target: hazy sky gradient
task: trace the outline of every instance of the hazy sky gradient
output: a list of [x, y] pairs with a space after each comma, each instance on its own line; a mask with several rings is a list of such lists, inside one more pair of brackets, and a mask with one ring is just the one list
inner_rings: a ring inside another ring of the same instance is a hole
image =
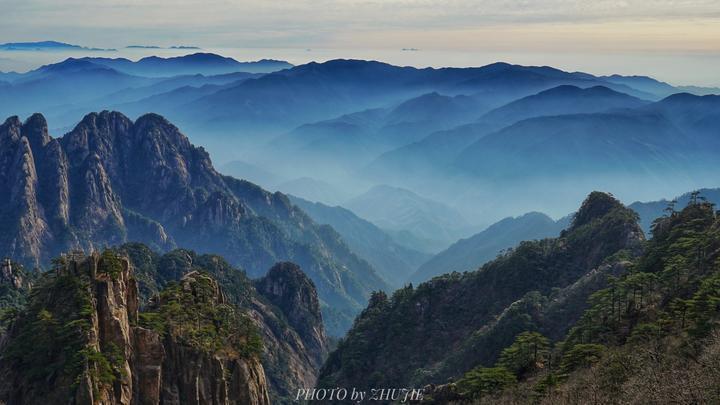
[[[418, 48], [425, 52], [476, 53], [487, 56], [517, 55], [521, 62], [531, 55], [557, 56], [565, 68], [586, 68], [582, 54], [611, 54], [621, 73], [634, 73], [642, 67], [630, 64], [623, 70], [622, 59], [646, 58], [650, 67], [655, 59], [666, 65], [656, 70], [665, 79], [690, 83], [720, 85], [720, 78], [714, 79], [713, 71], [720, 71], [720, 0], [502, 0], [498, 1], [480, 0], [290, 0], [286, 1], [242, 0], [1, 0], [3, 14], [0, 18], [0, 42], [25, 41], [52, 39], [89, 46], [121, 48], [131, 44], [174, 45], [194, 45], [209, 49], [229, 48], [296, 49], [335, 49], [338, 56], [353, 56], [360, 50], [398, 50], [402, 48]], [[423, 60], [426, 65], [444, 65], [428, 56]], [[487, 58], [478, 58], [476, 63], [471, 59], [468, 64], [481, 64]], [[613, 65], [598, 68], [600, 74]], [[675, 60], [677, 66], [666, 66]]]

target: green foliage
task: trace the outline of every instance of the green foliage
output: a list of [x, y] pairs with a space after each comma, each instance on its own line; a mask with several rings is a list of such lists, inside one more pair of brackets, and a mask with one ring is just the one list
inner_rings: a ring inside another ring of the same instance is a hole
[[[51, 272], [46, 274], [32, 290], [27, 308], [16, 318], [18, 335], [11, 340], [3, 355], [3, 360], [13, 363], [16, 370], [23, 370], [23, 376], [27, 381], [36, 383], [59, 380], [71, 382], [76, 381], [82, 373], [87, 359], [86, 353], [87, 335], [91, 325], [88, 308], [92, 308], [87, 277]], [[36, 385], [42, 390], [52, 388], [45, 383]]]
[[[105, 354], [91, 347], [87, 347], [80, 351], [80, 355], [88, 363], [88, 374], [92, 380], [102, 385], [111, 385], [117, 378], [116, 371], [112, 363], [112, 359]], [[81, 382], [78, 378], [77, 383]]]
[[512, 345], [504, 349], [501, 353], [498, 365], [505, 368], [518, 376], [544, 368], [546, 362], [549, 354], [549, 344], [548, 339], [541, 334], [536, 332], [523, 332], [517, 336]]
[[113, 281], [117, 279], [123, 270], [123, 265], [122, 258], [115, 252], [106, 248], [101, 255], [100, 261], [98, 267], [98, 273], [105, 274], [109, 275]]
[[533, 390], [537, 396], [541, 397], [547, 394], [553, 389], [561, 384], [563, 380], [560, 376], [553, 372], [549, 372], [539, 379], [537, 383], [534, 385]]
[[32, 280], [37, 274], [34, 272], [30, 273], [26, 272], [22, 266], [16, 263], [11, 262], [12, 270], [12, 276], [16, 277], [21, 281], [19, 286], [12, 280], [8, 280], [4, 282], [0, 280], [0, 332], [6, 329], [14, 319], [19, 310], [23, 308], [26, 304], [29, 290]]
[[636, 326], [633, 330], [628, 342], [638, 344], [647, 343], [655, 341], [661, 338], [667, 334], [663, 329], [661, 325], [657, 323], [643, 323]]
[[20, 311], [16, 308], [12, 307], [6, 307], [4, 308], [0, 308], [0, 332], [5, 331], [15, 320], [18, 316]]
[[496, 393], [515, 384], [517, 380], [514, 374], [509, 370], [503, 367], [494, 367], [492, 368], [478, 367], [469, 371], [459, 380], [457, 384], [463, 394], [470, 396], [479, 397]]
[[[352, 385], [363, 388], [372, 387], [375, 370], [383, 370], [380, 382], [386, 386], [418, 385], [442, 381], [480, 365], [486, 366], [495, 364], [503, 349], [507, 347], [504, 362], [499, 363], [522, 378], [547, 365], [547, 340], [538, 343], [537, 357], [534, 350], [526, 351], [522, 344], [509, 347], [515, 337], [525, 331], [540, 330], [547, 335], [551, 333], [562, 335], [580, 314], [595, 281], [575, 295], [558, 296], [560, 291], [568, 291], [584, 276], [604, 263], [611, 256], [624, 260], [637, 256], [640, 246], [642, 229], [636, 223], [637, 215], [609, 195], [601, 193], [590, 198], [572, 227], [556, 238], [523, 242], [474, 272], [445, 274], [412, 288], [408, 286], [397, 291], [390, 297], [371, 297], [369, 306], [357, 319], [351, 330], [325, 364], [321, 373], [321, 387]], [[543, 316], [545, 309], [551, 306], [574, 305], [578, 306], [554, 312], [552, 320]], [[555, 297], [548, 298], [555, 291]]]
[[248, 357], [260, 355], [262, 348], [262, 341], [251, 319], [242, 313], [234, 306], [218, 300], [217, 284], [208, 274], [197, 274], [190, 280], [184, 280], [179, 283], [170, 283], [161, 293], [156, 304], [140, 315], [140, 325], [177, 339], [182, 343], [206, 352], [233, 357]]
[[712, 328], [717, 325], [717, 319], [720, 314], [720, 271], [706, 278], [701, 281], [700, 286], [690, 299], [686, 301], [688, 317], [692, 322], [691, 332], [693, 336], [698, 337], [707, 336]]
[[[612, 282], [609, 288], [597, 292], [591, 298], [589, 308], [567, 338], [569, 344], [594, 342], [621, 346], [632, 334], [636, 340], [648, 333], [648, 324], [653, 324], [665, 334], [673, 332], [668, 328], [676, 327], [676, 333], [687, 330], [696, 337], [706, 336], [712, 328], [720, 311], [720, 301], [717, 253], [720, 246], [720, 233], [716, 214], [711, 204], [696, 202], [679, 212], [673, 211], [667, 216], [656, 221], [653, 230], [653, 238], [646, 245], [645, 252], [629, 274]], [[632, 330], [641, 324], [645, 325], [637, 334]]]
[[569, 373], [580, 368], [588, 367], [598, 362], [602, 357], [606, 349], [605, 346], [598, 344], [576, 344], [566, 351], [561, 360], [560, 369], [562, 373]]

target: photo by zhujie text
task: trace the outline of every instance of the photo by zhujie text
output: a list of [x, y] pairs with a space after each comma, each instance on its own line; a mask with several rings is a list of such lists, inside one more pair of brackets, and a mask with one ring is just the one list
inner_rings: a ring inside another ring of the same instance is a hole
[[307, 1], [286, 4], [214, 1], [10, 1], [3, 11], [0, 38], [0, 405], [519, 404], [720, 404], [720, 92], [720, 5], [705, 1], [539, 1], [526, 5], [481, 1]]

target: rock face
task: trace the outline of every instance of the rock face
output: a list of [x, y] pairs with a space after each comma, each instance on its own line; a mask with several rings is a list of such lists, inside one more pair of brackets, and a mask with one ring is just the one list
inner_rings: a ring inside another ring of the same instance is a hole
[[328, 343], [323, 325], [318, 296], [313, 282], [295, 264], [283, 263], [275, 265], [264, 278], [252, 282], [241, 270], [234, 268], [219, 256], [206, 254], [202, 255], [186, 250], [176, 250], [160, 255], [138, 243], [125, 244], [120, 249], [131, 261], [137, 271], [142, 303], [157, 294], [162, 286], [187, 277], [198, 270], [205, 272], [217, 280], [223, 287], [227, 302], [245, 309], [257, 328], [264, 346], [261, 356], [261, 361], [267, 377], [271, 399], [274, 404], [292, 403], [299, 388], [314, 387], [321, 364], [327, 356]]
[[[182, 333], [176, 334], [176, 324], [167, 322], [167, 329], [160, 332], [139, 326], [137, 284], [127, 260], [110, 254], [82, 257], [77, 254], [66, 259], [32, 297], [28, 307], [11, 325], [8, 338], [0, 348], [0, 403], [17, 404], [60, 403], [97, 404], [270, 404], [263, 367], [256, 355], [243, 356], [231, 347], [222, 346], [209, 349], [190, 344]], [[182, 279], [180, 287], [194, 303], [224, 304], [224, 299], [216, 282], [203, 279], [206, 294], [196, 294], [199, 283], [193, 276]], [[63, 334], [54, 335], [58, 326]], [[36, 330], [41, 326], [45, 328], [42, 334]], [[193, 325], [183, 325], [190, 331]]]
[[340, 335], [349, 325], [372, 291], [387, 287], [368, 263], [354, 255], [334, 230], [316, 224], [282, 194], [268, 192], [250, 183], [223, 176], [214, 170], [208, 154], [201, 148], [195, 148], [176, 127], [160, 116], [149, 114], [132, 121], [119, 112], [90, 113], [70, 132], [61, 138], [49, 137], [46, 120], [39, 114], [32, 115], [23, 125], [17, 117], [8, 118], [0, 127], [0, 223], [4, 232], [0, 236], [0, 253], [28, 266], [48, 265], [50, 259], [66, 251], [77, 249], [86, 251], [131, 241], [143, 242], [158, 250], [166, 250], [179, 246], [222, 255], [254, 276], [260, 276], [277, 261], [287, 260], [299, 263], [319, 288], [321, 301], [336, 308], [333, 334]]
[[5, 258], [0, 263], [0, 285], [6, 285], [11, 287], [14, 289], [18, 289], [22, 288], [26, 285], [27, 281], [24, 279], [23, 275], [18, 272], [14, 271], [13, 264], [9, 259]]
[[327, 352], [327, 338], [324, 331], [318, 298], [313, 284], [295, 263], [283, 262], [277, 264], [270, 269], [265, 277], [256, 282], [256, 287], [259, 293], [265, 297], [285, 314], [290, 324], [299, 334], [308, 347], [307, 348], [319, 366], [324, 359], [324, 356]]
[[[0, 261], [0, 314], [4, 310], [11, 310], [21, 308], [26, 304], [27, 298], [27, 293], [32, 286], [34, 279], [34, 274], [28, 274], [20, 265], [13, 263], [10, 259], [6, 258]], [[5, 331], [5, 325], [6, 321], [0, 317], [0, 339], [1, 341]]]
[[[328, 354], [328, 341], [323, 324], [318, 297], [313, 284], [296, 264], [284, 262], [272, 267], [264, 278], [257, 280], [254, 284], [260, 297], [252, 300], [252, 307], [259, 323], [266, 347], [263, 363], [268, 370], [271, 386], [278, 396], [276, 402], [290, 402], [299, 388], [314, 387], [321, 367]], [[289, 325], [283, 326], [286, 321]]]

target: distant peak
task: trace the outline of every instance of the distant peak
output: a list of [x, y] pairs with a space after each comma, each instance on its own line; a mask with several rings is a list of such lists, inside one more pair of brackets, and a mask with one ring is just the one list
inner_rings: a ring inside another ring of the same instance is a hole
[[488, 69], [504, 69], [514, 66], [511, 64], [506, 62], [498, 61], [500, 62], [496, 62], [483, 66], [483, 68]]
[[597, 85], [584, 89], [587, 91], [605, 92], [608, 93], [618, 93], [608, 87], [603, 85]]
[[146, 113], [138, 118], [135, 122], [138, 125], [156, 124], [163, 125], [170, 125], [171, 123], [163, 116], [156, 113]]
[[573, 221], [571, 228], [576, 228], [591, 222], [596, 219], [603, 217], [614, 209], [623, 207], [622, 203], [609, 193], [596, 191], [592, 191], [583, 202]]
[[541, 92], [540, 94], [574, 94], [583, 91], [583, 89], [577, 86], [573, 85], [569, 85], [560, 85]]
[[685, 102], [692, 101], [720, 100], [720, 95], [697, 95], [686, 92], [682, 92], [680, 93], [676, 93], [669, 96], [660, 101], [660, 103]]
[[14, 127], [18, 127], [22, 125], [22, 123], [17, 115], [13, 116], [11, 116], [6, 119], [3, 125], [3, 126]]
[[35, 113], [28, 118], [23, 125], [22, 128], [23, 135], [28, 138], [31, 146], [35, 150], [44, 146], [52, 140], [48, 133], [48, 126], [45, 117], [39, 113]]
[[44, 116], [40, 113], [34, 113], [28, 118], [26, 120], [24, 125], [29, 126], [42, 126], [47, 127], [47, 122]]
[[117, 121], [117, 120], [130, 121], [130, 119], [126, 116], [120, 112], [104, 110], [100, 112], [92, 112], [85, 115], [79, 124], [86, 124], [94, 125], [98, 120]]
[[290, 262], [278, 262], [268, 272], [265, 278], [271, 280], [284, 280], [287, 282], [292, 282], [297, 285], [307, 281], [309, 281], [305, 274], [297, 264]]

